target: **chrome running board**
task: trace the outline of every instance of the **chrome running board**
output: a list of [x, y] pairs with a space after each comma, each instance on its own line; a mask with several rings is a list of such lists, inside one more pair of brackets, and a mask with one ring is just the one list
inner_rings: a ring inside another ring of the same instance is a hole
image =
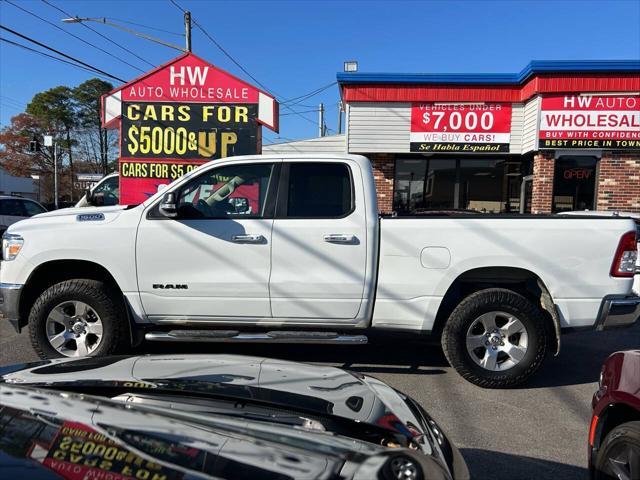
[[296, 343], [319, 344], [367, 344], [368, 338], [364, 335], [345, 335], [334, 332], [288, 331], [274, 331], [262, 333], [254, 333], [231, 330], [172, 330], [165, 332], [147, 332], [144, 337], [147, 341], [170, 342], [222, 342], [255, 343]]

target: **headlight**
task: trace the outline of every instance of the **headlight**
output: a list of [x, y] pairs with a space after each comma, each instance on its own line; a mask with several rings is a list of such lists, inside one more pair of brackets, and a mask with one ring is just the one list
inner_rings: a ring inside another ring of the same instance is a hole
[[13, 234], [9, 234], [5, 233], [2, 238], [2, 259], [5, 261], [10, 261], [16, 258], [20, 251], [24, 243], [24, 239], [19, 235]]

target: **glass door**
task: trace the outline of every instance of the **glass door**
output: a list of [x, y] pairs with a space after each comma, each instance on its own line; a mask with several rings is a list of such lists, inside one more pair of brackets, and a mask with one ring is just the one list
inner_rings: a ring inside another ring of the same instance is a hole
[[597, 157], [574, 156], [562, 156], [557, 159], [555, 163], [553, 198], [553, 204], [552, 208], [553, 212], [558, 212], [576, 210], [593, 210], [595, 206], [596, 178], [597, 174]]

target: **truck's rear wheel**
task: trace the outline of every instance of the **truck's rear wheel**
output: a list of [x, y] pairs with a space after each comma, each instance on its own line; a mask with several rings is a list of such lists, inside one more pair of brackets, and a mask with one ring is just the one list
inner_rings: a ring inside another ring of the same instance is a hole
[[29, 316], [29, 331], [32, 344], [37, 354], [42, 358], [99, 356], [113, 354], [123, 349], [128, 340], [127, 320], [120, 294], [115, 292], [102, 282], [88, 279], [74, 279], [58, 283], [45, 290], [34, 303]]
[[542, 311], [520, 294], [507, 289], [493, 288], [475, 292], [464, 299], [454, 310], [445, 325], [442, 336], [442, 347], [449, 362], [463, 378], [479, 386], [487, 388], [504, 388], [514, 386], [524, 382], [539, 369], [545, 357], [547, 343], [545, 321]]

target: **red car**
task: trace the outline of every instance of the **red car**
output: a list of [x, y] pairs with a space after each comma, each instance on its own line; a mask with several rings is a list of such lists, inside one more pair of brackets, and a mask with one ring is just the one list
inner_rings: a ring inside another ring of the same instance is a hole
[[599, 382], [599, 388], [592, 400], [593, 412], [589, 433], [589, 466], [592, 479], [599, 480], [607, 479], [632, 480], [640, 479], [640, 350], [613, 353], [604, 363]]

